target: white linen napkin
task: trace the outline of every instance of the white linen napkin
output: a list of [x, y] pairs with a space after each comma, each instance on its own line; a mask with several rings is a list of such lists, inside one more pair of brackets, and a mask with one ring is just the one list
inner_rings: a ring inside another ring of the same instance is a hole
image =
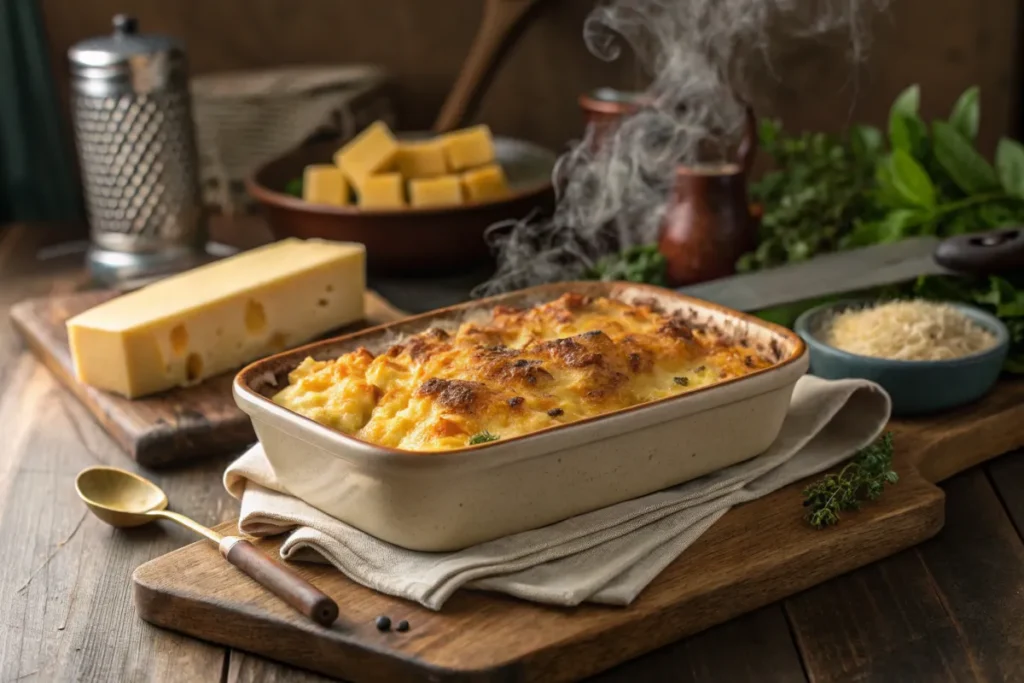
[[405, 598], [437, 611], [459, 587], [497, 591], [532, 601], [571, 606], [585, 601], [626, 606], [665, 568], [733, 506], [752, 500], [834, 466], [877, 438], [888, 422], [891, 399], [877, 384], [861, 380], [828, 381], [809, 375], [798, 380], [782, 430], [766, 452], [750, 460], [681, 485], [536, 529], [448, 553], [415, 552], [384, 542], [331, 517], [291, 495], [279, 483], [259, 444], [253, 447], [226, 469], [223, 482], [231, 495], [241, 500], [239, 531], [258, 537], [292, 531], [280, 549], [283, 559], [328, 561], [354, 581], [384, 593]]

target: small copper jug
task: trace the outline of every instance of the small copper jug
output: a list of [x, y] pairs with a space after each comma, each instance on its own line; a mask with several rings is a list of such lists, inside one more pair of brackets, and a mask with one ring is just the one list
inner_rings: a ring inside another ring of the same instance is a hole
[[747, 178], [756, 153], [757, 123], [752, 110], [747, 107], [745, 135], [736, 152], [737, 162], [682, 166], [678, 166], [669, 206], [663, 216], [658, 249], [667, 259], [667, 278], [671, 286], [678, 287], [727, 276], [735, 273], [735, 264], [740, 256], [755, 247], [759, 220], [756, 214], [752, 214], [748, 199]]
[[590, 143], [595, 150], [615, 130], [621, 120], [636, 113], [648, 99], [641, 93], [623, 91], [605, 87], [588, 92], [579, 97], [579, 103], [584, 115], [584, 122], [591, 132]]

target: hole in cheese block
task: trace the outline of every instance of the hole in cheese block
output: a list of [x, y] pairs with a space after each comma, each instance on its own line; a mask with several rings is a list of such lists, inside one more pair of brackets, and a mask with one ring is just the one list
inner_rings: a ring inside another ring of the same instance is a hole
[[363, 181], [372, 175], [388, 171], [393, 168], [399, 145], [387, 125], [381, 121], [377, 121], [365, 129], [335, 153], [334, 161], [359, 192], [363, 191]]
[[274, 350], [279, 351], [285, 349], [287, 345], [287, 335], [281, 332], [274, 332], [268, 340], [269, 347]]
[[410, 204], [417, 207], [432, 207], [456, 205], [463, 203], [463, 192], [459, 177], [454, 175], [448, 175], [436, 178], [411, 180], [409, 184]]
[[448, 168], [452, 171], [460, 171], [475, 167], [493, 163], [495, 159], [495, 148], [489, 127], [485, 125], [479, 125], [446, 134], [442, 137]]
[[266, 326], [266, 316], [263, 306], [258, 302], [253, 300], [249, 300], [246, 305], [245, 314], [245, 324], [247, 331], [251, 334], [257, 334], [263, 331]]
[[191, 382], [197, 381], [202, 375], [204, 364], [201, 356], [197, 353], [194, 352], [189, 354], [186, 360], [186, 376], [188, 381]]
[[172, 352], [177, 356], [181, 356], [187, 351], [189, 340], [188, 332], [184, 325], [180, 324], [171, 329], [170, 340]]
[[396, 158], [397, 169], [405, 179], [429, 178], [445, 175], [447, 171], [447, 163], [445, 155], [445, 143], [441, 138], [427, 141], [405, 142], [400, 144]]
[[387, 173], [369, 177], [364, 180], [360, 188], [359, 205], [364, 208], [375, 209], [381, 209], [400, 208], [405, 206], [405, 202], [402, 178], [399, 173]]
[[491, 164], [481, 168], [468, 171], [462, 174], [461, 179], [462, 186], [466, 199], [473, 202], [494, 200], [506, 197], [509, 191], [506, 176], [501, 166], [497, 164]]

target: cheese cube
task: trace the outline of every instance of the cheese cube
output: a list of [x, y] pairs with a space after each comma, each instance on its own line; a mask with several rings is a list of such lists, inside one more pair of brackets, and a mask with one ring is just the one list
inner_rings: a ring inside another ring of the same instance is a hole
[[369, 126], [340, 149], [334, 156], [335, 163], [345, 174], [355, 187], [359, 189], [364, 179], [374, 174], [392, 170], [398, 152], [398, 143], [385, 123], [380, 120]]
[[451, 171], [458, 171], [491, 163], [495, 160], [495, 148], [489, 127], [485, 125], [479, 125], [447, 134], [442, 137], [445, 148], [446, 160]]
[[437, 139], [421, 142], [404, 142], [400, 144], [397, 156], [397, 168], [404, 178], [409, 179], [428, 178], [444, 175], [447, 171], [447, 164], [445, 156], [445, 144], [443, 140]]
[[468, 201], [489, 201], [505, 197], [509, 191], [504, 169], [499, 164], [491, 164], [480, 168], [465, 172], [461, 176], [461, 181], [465, 196]]
[[304, 200], [313, 203], [340, 206], [349, 204], [349, 191], [348, 184], [342, 172], [338, 167], [328, 164], [309, 165], [304, 169], [302, 190]]
[[414, 179], [409, 182], [410, 204], [417, 207], [429, 207], [457, 205], [462, 203], [462, 188], [459, 177], [454, 175], [441, 176], [443, 177], [424, 179]]
[[381, 209], [400, 208], [405, 206], [404, 188], [401, 175], [397, 172], [370, 176], [365, 179], [360, 188], [359, 204], [362, 208], [373, 209]]
[[303, 343], [364, 317], [365, 249], [361, 244], [291, 238], [254, 249], [162, 280], [99, 305], [66, 321], [76, 377], [84, 383], [131, 398], [145, 396], [177, 386], [188, 386], [288, 347]]

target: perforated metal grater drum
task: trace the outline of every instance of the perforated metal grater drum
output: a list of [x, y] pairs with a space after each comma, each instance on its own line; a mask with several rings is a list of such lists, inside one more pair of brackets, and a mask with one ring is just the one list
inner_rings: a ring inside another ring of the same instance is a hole
[[90, 268], [100, 280], [112, 281], [180, 270], [202, 260], [207, 235], [198, 179], [196, 145], [189, 97], [186, 55], [181, 45], [169, 37], [138, 34], [136, 20], [120, 14], [113, 19], [114, 35], [85, 40], [69, 49], [73, 121], [91, 229]]

